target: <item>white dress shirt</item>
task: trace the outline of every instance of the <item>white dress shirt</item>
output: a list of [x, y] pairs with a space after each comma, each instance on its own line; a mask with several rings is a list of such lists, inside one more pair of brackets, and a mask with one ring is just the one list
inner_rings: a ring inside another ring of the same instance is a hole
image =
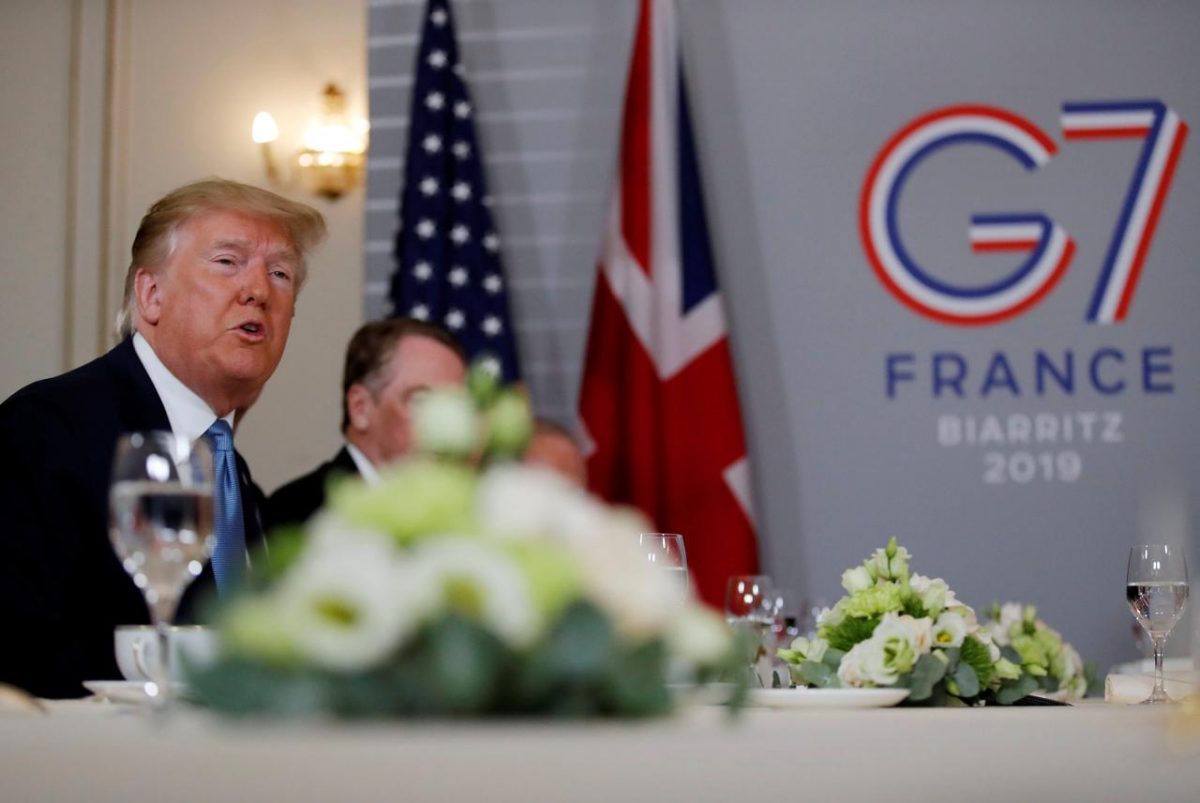
[[345, 446], [364, 481], [369, 485], [376, 485], [379, 481], [379, 473], [377, 469], [366, 456], [353, 444], [345, 440]]
[[[138, 357], [148, 374], [165, 410], [172, 430], [175, 434], [186, 438], [191, 443], [201, 438], [218, 417], [205, 401], [170, 372], [158, 357], [149, 343], [139, 332], [133, 336], [133, 346]], [[235, 413], [231, 412], [225, 419], [233, 427]]]

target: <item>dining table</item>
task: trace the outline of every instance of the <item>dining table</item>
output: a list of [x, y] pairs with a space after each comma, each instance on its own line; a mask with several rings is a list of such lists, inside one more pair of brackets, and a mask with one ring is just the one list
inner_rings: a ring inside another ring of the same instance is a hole
[[818, 801], [1200, 801], [1200, 717], [1177, 706], [1119, 705], [1088, 699], [1073, 705], [970, 708], [772, 709], [751, 707], [734, 714], [719, 705], [689, 704], [664, 719], [550, 721], [521, 719], [364, 721], [231, 719], [183, 704], [162, 716], [145, 707], [92, 700], [42, 701], [38, 708], [0, 714], [0, 800], [344, 801], [353, 800], [456, 801], [727, 801], [751, 803]]

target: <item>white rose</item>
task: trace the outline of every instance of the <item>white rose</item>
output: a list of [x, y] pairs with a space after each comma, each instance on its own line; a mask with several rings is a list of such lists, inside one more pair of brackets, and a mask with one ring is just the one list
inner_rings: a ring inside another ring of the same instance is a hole
[[886, 671], [890, 674], [903, 674], [911, 671], [920, 655], [928, 651], [930, 642], [930, 620], [926, 618], [917, 619], [911, 616], [887, 613], [876, 628], [870, 640], [878, 642], [886, 663]]
[[1021, 605], [1017, 603], [1006, 603], [1001, 606], [999, 620], [1000, 625], [1006, 633], [1010, 633], [1012, 627], [1023, 622], [1023, 609]]
[[731, 646], [731, 635], [727, 625], [721, 617], [709, 609], [699, 605], [687, 605], [671, 624], [667, 632], [667, 646], [673, 654], [696, 665], [712, 665], [720, 661]]
[[932, 616], [937, 616], [947, 605], [947, 599], [953, 595], [946, 582], [940, 578], [931, 578], [914, 574], [910, 579], [910, 587], [920, 597], [922, 605]]
[[842, 686], [851, 687], [861, 687], [867, 684], [862, 670], [862, 660], [865, 654], [865, 649], [858, 649], [868, 642], [864, 641], [859, 643], [843, 656], [837, 671], [837, 676]]
[[518, 648], [529, 645], [537, 636], [543, 623], [531, 596], [531, 591], [519, 566], [505, 553], [473, 537], [443, 536], [424, 540], [412, 553], [412, 564], [437, 590], [443, 607], [478, 621], [507, 643]]
[[871, 576], [865, 567], [860, 566], [845, 571], [842, 576], [841, 581], [843, 587], [848, 593], [853, 594], [871, 587], [873, 583]]
[[967, 634], [967, 624], [963, 617], [957, 613], [950, 611], [945, 611], [938, 618], [932, 628], [933, 641], [935, 646], [942, 648], [960, 647]]
[[369, 668], [392, 654], [416, 629], [435, 603], [431, 588], [403, 565], [393, 548], [382, 539], [363, 537], [332, 538], [332, 530], [326, 530], [324, 539], [315, 541], [315, 548], [307, 549], [274, 589], [272, 602], [279, 615], [280, 625], [299, 654], [319, 667], [350, 672]]
[[828, 642], [820, 638], [809, 639], [802, 636], [794, 639], [790, 648], [806, 660], [814, 662], [821, 662], [823, 659], [829, 647]]
[[415, 401], [413, 408], [413, 436], [418, 450], [429, 453], [464, 457], [475, 453], [479, 439], [479, 422], [474, 405], [468, 393], [462, 388], [435, 388], [427, 391]]
[[975, 638], [987, 647], [991, 662], [994, 663], [1001, 657], [1001, 650], [997, 645], [990, 630], [985, 628], [981, 628], [972, 634]]
[[561, 477], [552, 471], [539, 467], [514, 464], [501, 464], [488, 469], [481, 478], [477, 494], [478, 517], [492, 534], [509, 538], [557, 537], [562, 535], [558, 525], [576, 506], [585, 504], [578, 493]]
[[898, 674], [887, 665], [882, 641], [871, 638], [856, 644], [844, 657], [838, 669], [838, 676], [843, 685], [852, 686], [863, 686], [867, 685], [886, 686], [894, 684], [898, 679]]
[[836, 627], [844, 618], [840, 611], [830, 607], [825, 607], [816, 615], [816, 623], [818, 627]]

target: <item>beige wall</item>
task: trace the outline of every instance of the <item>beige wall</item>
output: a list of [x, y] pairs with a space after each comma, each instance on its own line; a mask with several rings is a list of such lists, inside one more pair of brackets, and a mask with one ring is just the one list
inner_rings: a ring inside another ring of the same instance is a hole
[[24, 0], [4, 5], [4, 24], [0, 26], [0, 119], [0, 173], [4, 188], [0, 195], [0, 234], [3, 244], [0, 260], [0, 375], [0, 398], [32, 380], [57, 371], [62, 367], [64, 336], [64, 290], [66, 263], [65, 216], [67, 208], [66, 166], [70, 68], [71, 18], [69, 3]]
[[[89, 0], [31, 0], [7, 5], [0, 43], [3, 142], [0, 171], [10, 191], [0, 194], [0, 233], [7, 245], [0, 269], [0, 338], [0, 394], [6, 395], [31, 380], [83, 362], [112, 345], [104, 331], [116, 309], [129, 246], [141, 214], [158, 196], [179, 185], [211, 174], [263, 185], [260, 154], [249, 138], [250, 121], [259, 109], [271, 109], [283, 131], [276, 150], [282, 154], [298, 146], [304, 123], [316, 112], [323, 83], [336, 80], [346, 91], [353, 111], [366, 116], [366, 0], [117, 0], [107, 3]], [[331, 455], [338, 442], [340, 361], [345, 341], [362, 320], [362, 190], [334, 202], [308, 198], [298, 191], [284, 193], [313, 203], [326, 215], [331, 237], [314, 258], [283, 363], [238, 432], [238, 444], [267, 492]]]

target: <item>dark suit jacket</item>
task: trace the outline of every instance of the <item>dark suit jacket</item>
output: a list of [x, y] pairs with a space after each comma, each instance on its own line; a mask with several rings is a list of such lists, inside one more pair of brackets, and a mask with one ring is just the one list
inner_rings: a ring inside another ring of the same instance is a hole
[[324, 506], [328, 482], [335, 476], [359, 476], [358, 470], [348, 450], [344, 446], [332, 459], [323, 463], [312, 471], [280, 487], [266, 501], [264, 520], [268, 531], [278, 527], [305, 523], [314, 513]]
[[[83, 680], [120, 678], [114, 656], [113, 630], [116, 625], [148, 622], [147, 605], [116, 557], [108, 537], [108, 493], [117, 436], [129, 431], [170, 428], [166, 412], [129, 338], [101, 357], [64, 375], [30, 384], [0, 404], [0, 622], [5, 631], [0, 657], [0, 679], [46, 697], [81, 696]], [[248, 546], [261, 542], [261, 494], [238, 455]], [[187, 621], [198, 599], [213, 588], [211, 567], [185, 593], [179, 619]]]

